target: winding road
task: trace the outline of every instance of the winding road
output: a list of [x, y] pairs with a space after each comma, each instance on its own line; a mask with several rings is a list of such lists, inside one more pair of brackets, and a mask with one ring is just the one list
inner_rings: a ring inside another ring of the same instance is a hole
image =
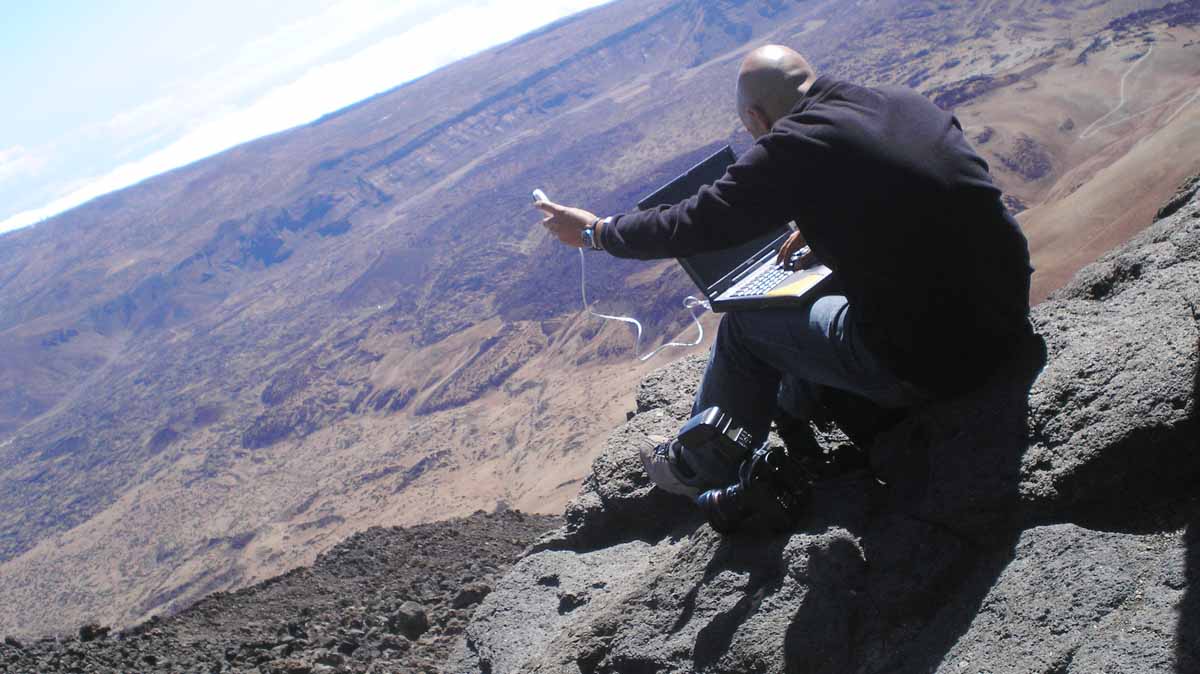
[[1145, 54], [1133, 62], [1121, 78], [1119, 93], [1119, 102], [1114, 108], [1091, 124], [1080, 134], [1079, 139], [1086, 139], [1101, 130], [1115, 126], [1147, 114], [1165, 106], [1170, 105], [1182, 98], [1187, 97], [1181, 106], [1167, 118], [1163, 125], [1169, 124], [1177, 116], [1189, 105], [1200, 97], [1200, 89], [1190, 95], [1186, 92], [1138, 112], [1127, 114], [1114, 121], [1107, 121], [1121, 111], [1127, 103], [1126, 88], [1128, 79], [1135, 69], [1153, 53], [1153, 45], [1151, 45]]

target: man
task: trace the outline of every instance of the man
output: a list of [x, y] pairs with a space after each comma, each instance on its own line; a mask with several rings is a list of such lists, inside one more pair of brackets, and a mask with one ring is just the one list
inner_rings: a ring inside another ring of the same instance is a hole
[[[694, 412], [719, 405], [761, 440], [778, 412], [805, 419], [805, 392], [815, 387], [842, 389], [886, 408], [901, 408], [966, 391], [988, 376], [1027, 330], [1030, 268], [1027, 241], [1003, 205], [985, 164], [964, 139], [959, 121], [912, 90], [896, 87], [867, 88], [816, 74], [801, 54], [774, 44], [754, 51], [744, 59], [737, 81], [737, 112], [756, 142], [719, 181], [678, 205], [602, 219], [585, 210], [542, 201], [543, 224], [568, 246], [600, 248], [615, 256], [647, 259], [684, 256], [739, 244], [793, 219], [799, 227], [780, 253], [781, 261], [805, 243], [835, 274], [839, 289], [800, 308], [733, 312], [724, 316], [695, 403]], [[654, 482], [668, 491], [692, 495], [724, 478], [679, 466], [673, 449], [666, 443], [643, 457]]]

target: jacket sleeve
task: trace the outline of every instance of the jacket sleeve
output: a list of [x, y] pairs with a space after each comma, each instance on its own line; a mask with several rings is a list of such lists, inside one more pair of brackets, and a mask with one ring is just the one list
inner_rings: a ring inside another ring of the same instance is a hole
[[601, 244], [606, 251], [618, 257], [645, 259], [684, 257], [698, 253], [726, 248], [752, 239], [792, 219], [797, 176], [789, 175], [789, 161], [773, 150], [770, 135], [747, 151], [715, 184], [701, 188], [697, 194], [678, 204], [621, 215], [600, 231]]

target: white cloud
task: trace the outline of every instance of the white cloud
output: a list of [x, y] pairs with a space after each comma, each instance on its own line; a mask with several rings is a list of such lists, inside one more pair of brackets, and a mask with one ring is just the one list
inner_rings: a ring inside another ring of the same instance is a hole
[[[503, 43], [562, 17], [604, 3], [609, 0], [565, 0], [515, 3], [510, 0], [461, 0], [448, 9], [398, 35], [379, 40], [347, 58], [310, 67], [292, 81], [273, 87], [248, 105], [237, 107], [226, 104], [164, 147], [92, 179], [40, 208], [27, 210], [0, 221], [0, 233], [38, 222], [89, 200], [261, 136], [302, 124], [497, 44]], [[396, 13], [386, 14], [388, 4], [374, 0], [346, 0], [317, 17], [300, 22], [259, 41], [250, 51], [256, 54], [281, 43], [284, 35], [306, 34], [324, 22], [326, 35], [313, 48], [327, 53], [345, 45], [379, 25], [381, 15], [395, 19]], [[174, 103], [163, 98], [113, 118], [113, 124], [134, 125], [138, 118], [168, 115]], [[401, 3], [411, 15], [415, 5], [427, 9], [448, 4], [427, 0], [423, 3]], [[275, 62], [276, 66], [305, 57], [285, 55]], [[260, 72], [243, 73], [243, 81], [263, 77]], [[4, 174], [4, 155], [0, 155], [0, 179]]]
[[163, 121], [172, 115], [177, 113], [181, 103], [176, 96], [167, 95], [118, 113], [103, 124], [103, 131], [109, 133], [132, 133], [143, 132], [148, 128]]
[[45, 159], [30, 152], [20, 144], [6, 148], [0, 149], [0, 182], [14, 176], [25, 175], [36, 175], [45, 164]]
[[293, 22], [242, 46], [235, 53], [226, 55], [215, 70], [209, 64], [219, 58], [217, 45], [211, 44], [190, 54], [186, 60], [205, 64], [210, 69], [198, 77], [184, 76], [166, 86], [168, 93], [116, 115], [95, 129], [101, 133], [143, 133], [151, 126], [180, 125], [180, 119], [189, 119], [227, 103], [232, 99], [279, 84], [281, 78], [319, 62], [333, 52], [348, 46], [381, 27], [436, 7], [441, 0], [424, 0], [401, 2], [393, 0], [341, 0], [313, 15]]

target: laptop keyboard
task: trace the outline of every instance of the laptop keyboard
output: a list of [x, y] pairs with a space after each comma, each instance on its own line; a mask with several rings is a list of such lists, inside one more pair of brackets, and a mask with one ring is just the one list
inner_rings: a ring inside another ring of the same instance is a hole
[[722, 299], [748, 296], [761, 295], [773, 288], [795, 271], [774, 265], [763, 265], [758, 272], [747, 279], [738, 287], [728, 292]]

